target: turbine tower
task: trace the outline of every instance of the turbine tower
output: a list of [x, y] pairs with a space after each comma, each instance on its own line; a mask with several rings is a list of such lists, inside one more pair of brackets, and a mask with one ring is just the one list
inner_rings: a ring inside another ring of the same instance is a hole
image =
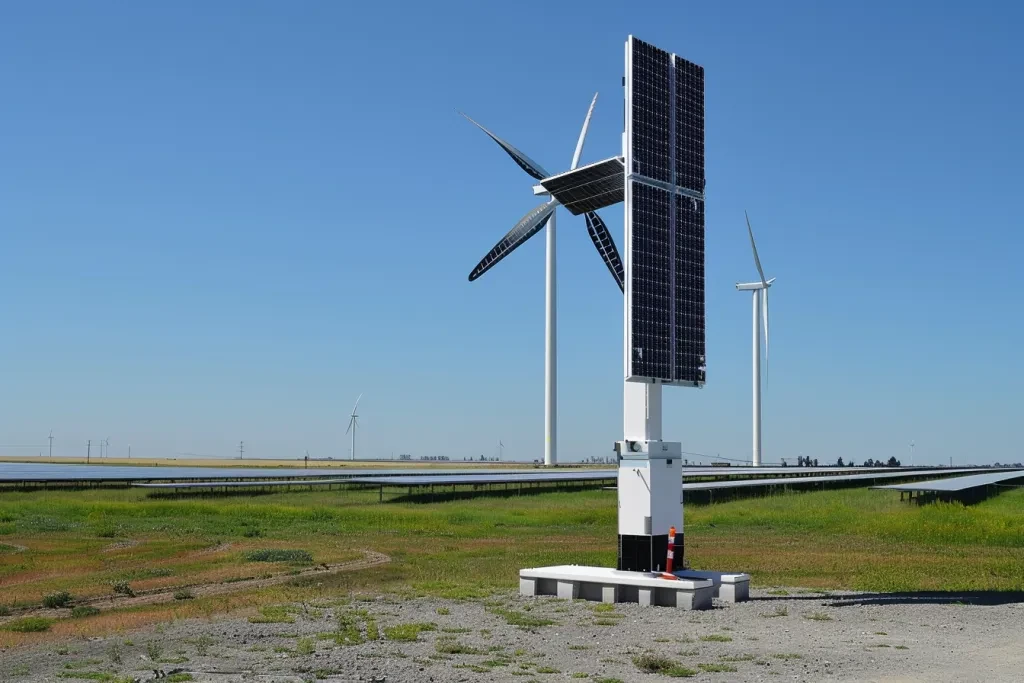
[[355, 460], [356, 448], [356, 430], [358, 423], [357, 407], [362, 395], [360, 394], [356, 402], [350, 415], [350, 419], [346, 434], [351, 433], [351, 449], [350, 460]]
[[[541, 183], [533, 187], [534, 195], [547, 197], [546, 201], [532, 209], [495, 245], [470, 273], [469, 280], [474, 281], [547, 225], [545, 288], [545, 439], [544, 462], [547, 467], [557, 464], [556, 275], [556, 207], [563, 205], [576, 215], [584, 214], [590, 237], [621, 291], [624, 286], [624, 271], [622, 261], [609, 231], [594, 209], [621, 201], [622, 175], [622, 159], [615, 158], [578, 168], [590, 121], [597, 99], [596, 93], [585, 118], [568, 173], [552, 176], [529, 157], [463, 113], [464, 117], [479, 128], [495, 142], [529, 175]], [[593, 185], [607, 184], [607, 196], [619, 198], [613, 202], [594, 198]]]
[[766, 279], [757, 252], [749, 217], [745, 211], [746, 221], [755, 264], [761, 281], [753, 283], [737, 283], [736, 288], [740, 291], [752, 291], [752, 379], [753, 383], [752, 394], [752, 462], [754, 467], [761, 466], [761, 397], [760, 328], [762, 320], [764, 328], [765, 362], [767, 367], [769, 339], [768, 290], [776, 278]]

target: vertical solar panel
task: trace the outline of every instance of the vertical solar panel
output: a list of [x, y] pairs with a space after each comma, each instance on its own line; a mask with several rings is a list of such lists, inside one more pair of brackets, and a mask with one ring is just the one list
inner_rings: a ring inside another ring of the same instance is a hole
[[671, 180], [669, 135], [670, 91], [671, 85], [669, 75], [670, 55], [652, 45], [633, 39], [633, 100], [631, 105], [633, 144], [632, 171], [667, 183]]
[[675, 127], [674, 131], [675, 153], [675, 185], [700, 193], [704, 193], [704, 71], [702, 67], [679, 57], [675, 57]]
[[705, 380], [705, 320], [704, 213], [703, 202], [676, 194], [674, 198], [676, 204], [675, 265], [675, 364], [673, 380], [689, 384], [703, 384]]
[[624, 154], [627, 166], [626, 209], [626, 375], [629, 379], [701, 386], [705, 381], [704, 196], [704, 68], [631, 37], [626, 46], [626, 134]]
[[671, 261], [669, 248], [671, 195], [667, 191], [639, 183], [632, 183], [631, 218], [634, 230], [630, 253], [633, 265], [632, 291], [632, 373], [646, 377], [671, 378], [671, 294], [669, 278]]

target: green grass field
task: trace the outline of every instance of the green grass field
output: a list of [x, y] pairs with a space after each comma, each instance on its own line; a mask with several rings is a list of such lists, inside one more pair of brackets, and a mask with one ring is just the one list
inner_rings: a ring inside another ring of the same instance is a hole
[[[392, 563], [372, 570], [297, 580], [294, 584], [236, 594], [119, 610], [56, 623], [48, 634], [79, 635], [132, 626], [166, 618], [207, 615], [280, 601], [363, 591], [473, 598], [516, 587], [519, 568], [570, 562], [613, 566], [616, 552], [616, 495], [614, 491], [557, 492], [506, 498], [484, 497], [453, 502], [377, 504], [375, 492], [331, 491], [280, 493], [247, 497], [154, 499], [134, 489], [0, 493], [0, 610], [40, 604], [44, 595], [64, 590], [78, 597], [110, 595], [114, 584], [125, 581], [135, 590], [230, 581], [288, 569], [279, 562], [253, 562], [269, 549], [309, 551], [315, 563], [346, 561], [363, 548], [390, 554]], [[813, 589], [846, 588], [877, 591], [956, 590], [1024, 590], [1024, 490], [1015, 490], [970, 507], [955, 504], [909, 505], [888, 492], [850, 489], [738, 500], [712, 505], [688, 505], [685, 510], [685, 554], [692, 567], [748, 571], [756, 586], [789, 586]], [[0, 646], [46, 636], [0, 629]]]

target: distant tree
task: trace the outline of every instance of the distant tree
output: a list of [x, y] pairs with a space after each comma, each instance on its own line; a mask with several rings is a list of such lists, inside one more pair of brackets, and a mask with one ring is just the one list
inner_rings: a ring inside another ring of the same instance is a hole
[[781, 461], [781, 465], [782, 467], [786, 467], [787, 466], [787, 462], [785, 458], [782, 458]]
[[869, 458], [869, 459], [865, 461], [863, 466], [868, 468], [876, 466], [875, 465], [874, 460]]
[[889, 467], [900, 467], [901, 465], [900, 461], [898, 460], [893, 456], [888, 460], [887, 465]]
[[844, 462], [842, 457], [839, 457], [837, 461], [837, 467], [844, 467]]
[[813, 465], [814, 467], [818, 467], [818, 460], [816, 457], [813, 461]]

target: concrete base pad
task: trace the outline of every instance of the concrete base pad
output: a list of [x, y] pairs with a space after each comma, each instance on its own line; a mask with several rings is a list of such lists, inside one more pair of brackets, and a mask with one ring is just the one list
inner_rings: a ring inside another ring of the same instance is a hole
[[675, 576], [682, 578], [699, 580], [704, 579], [711, 580], [714, 585], [713, 596], [723, 601], [732, 603], [749, 601], [749, 589], [750, 575], [743, 573], [726, 573], [722, 572], [686, 570], [675, 572]]
[[655, 574], [644, 572], [619, 571], [611, 568], [564, 565], [549, 567], [524, 569], [520, 570], [520, 594], [526, 596], [548, 595], [566, 599], [581, 599], [611, 603], [618, 602], [634, 602], [644, 605], [670, 606], [682, 609], [706, 609], [712, 606], [715, 584], [711, 578], [681, 578], [676, 580], [660, 578]]

